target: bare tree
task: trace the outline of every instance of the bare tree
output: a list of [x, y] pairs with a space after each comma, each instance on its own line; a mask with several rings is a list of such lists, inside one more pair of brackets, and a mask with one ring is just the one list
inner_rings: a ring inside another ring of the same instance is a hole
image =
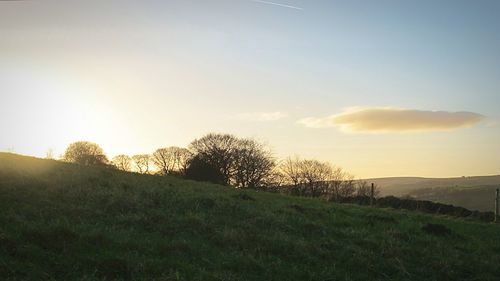
[[192, 159], [192, 154], [188, 149], [184, 148], [176, 147], [172, 147], [173, 152], [174, 156], [175, 166], [175, 171], [181, 175], [185, 175], [188, 165], [190, 159]]
[[354, 181], [354, 177], [346, 172], [341, 167], [336, 167], [327, 162], [323, 162], [312, 159], [301, 159], [297, 157], [285, 159], [280, 166], [280, 171], [285, 178], [285, 184], [292, 185], [292, 189], [296, 194], [310, 196], [322, 196], [328, 199], [333, 199], [337, 200], [338, 198], [352, 196], [355, 190]]
[[[355, 194], [356, 196], [367, 197], [371, 196], [371, 184], [370, 184], [365, 180], [358, 180], [356, 184], [356, 190]], [[374, 183], [374, 196], [377, 197], [380, 195], [380, 189], [377, 184], [376, 186]]]
[[318, 196], [323, 194], [328, 188], [328, 182], [332, 179], [333, 170], [332, 166], [326, 162], [321, 162], [317, 160], [301, 160], [299, 163], [300, 173], [304, 186], [305, 192], [312, 196]]
[[243, 188], [251, 187], [252, 188], [259, 187], [265, 183], [266, 178], [270, 177], [276, 164], [274, 159], [273, 159], [271, 151], [264, 147], [264, 145], [254, 140], [248, 139], [242, 139], [238, 141], [238, 146], [234, 153], [234, 171], [233, 176], [236, 186]]
[[131, 171], [132, 169], [132, 159], [127, 155], [116, 155], [112, 160], [113, 165], [118, 169], [124, 171]]
[[235, 152], [238, 147], [238, 140], [235, 136], [227, 134], [220, 134], [210, 133], [199, 139], [194, 140], [189, 146], [189, 150], [202, 161], [219, 170], [223, 177], [223, 184], [229, 185], [230, 183], [234, 165]]
[[282, 172], [281, 167], [278, 163], [275, 163], [275, 166], [270, 173], [266, 178], [265, 177], [261, 186], [268, 189], [279, 189], [286, 184], [287, 184], [287, 176]]
[[268, 177], [272, 175], [273, 170], [276, 165], [272, 155], [271, 151], [262, 144], [254, 140], [238, 138], [232, 135], [211, 133], [203, 137], [192, 142], [189, 147], [192, 154], [191, 156], [196, 158], [198, 162], [203, 162], [207, 164], [205, 166], [217, 169], [223, 177], [223, 183], [227, 185], [232, 184], [242, 188], [251, 187], [257, 187], [266, 183]]
[[70, 144], [63, 155], [63, 159], [66, 161], [80, 164], [85, 165], [103, 165], [107, 164], [108, 160], [100, 146], [94, 143], [85, 141], [81, 141]]
[[356, 191], [356, 186], [354, 176], [346, 172], [343, 172], [342, 175], [341, 183], [338, 189], [336, 190], [335, 199], [350, 197], [354, 195]]
[[51, 148], [49, 148], [46, 152], [45, 160], [46, 159], [54, 160], [55, 159], [54, 150]]
[[177, 147], [169, 147], [167, 148], [162, 148], [158, 149], [153, 153], [152, 158], [153, 162], [160, 171], [160, 173], [165, 175], [170, 174], [184, 174], [187, 166], [187, 162], [190, 157], [190, 153], [188, 149]]
[[301, 169], [300, 165], [301, 159], [297, 156], [293, 157], [295, 158], [289, 157], [282, 162], [280, 166], [280, 171], [284, 177], [286, 179], [284, 180], [286, 184], [291, 184], [295, 186], [297, 186], [301, 183], [302, 179]]
[[164, 175], [170, 174], [174, 169], [174, 165], [175, 165], [173, 157], [173, 155], [169, 149], [167, 148], [160, 148], [155, 151], [152, 155], [152, 160], [155, 165], [159, 170], [160, 173]]
[[354, 181], [354, 176], [346, 172], [340, 167], [335, 167], [332, 171], [331, 179], [330, 179], [327, 193], [328, 195], [327, 197], [336, 201], [343, 197], [348, 197], [353, 195], [355, 190]]
[[135, 165], [136, 171], [142, 174], [146, 174], [150, 172], [151, 156], [148, 154], [139, 154], [141, 155], [136, 155], [132, 156], [132, 159]]

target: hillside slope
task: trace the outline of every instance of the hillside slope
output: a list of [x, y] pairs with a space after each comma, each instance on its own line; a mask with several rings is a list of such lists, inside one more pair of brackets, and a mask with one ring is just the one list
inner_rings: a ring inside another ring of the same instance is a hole
[[456, 206], [461, 206], [471, 210], [485, 211], [489, 211], [493, 212], [495, 207], [495, 195], [496, 189], [500, 187], [499, 185], [488, 185], [484, 186], [474, 186], [470, 187], [454, 186], [450, 187], [444, 186], [432, 188], [424, 188], [412, 191], [408, 195], [415, 199], [426, 200], [448, 204]]
[[[480, 223], [416, 213], [328, 203], [318, 200], [239, 190], [220, 186], [165, 177], [144, 176], [95, 167], [86, 167], [8, 154], [0, 153], [0, 276], [7, 280], [498, 280], [500, 273], [500, 229], [498, 225]], [[437, 235], [421, 230], [428, 223], [441, 224], [452, 230], [450, 235]]]
[[389, 196], [389, 195], [401, 197], [408, 196], [421, 200], [426, 200], [459, 206], [472, 210], [487, 211], [493, 211], [494, 207], [494, 201], [495, 189], [500, 187], [500, 176], [478, 176], [476, 177], [444, 178], [428, 178], [406, 177], [384, 178], [368, 179], [367, 181], [376, 183], [380, 188], [382, 196]]
[[367, 179], [368, 182], [373, 182], [380, 186], [382, 196], [392, 195], [395, 196], [403, 196], [417, 190], [427, 188], [450, 187], [469, 187], [492, 186], [500, 186], [500, 175], [496, 175], [494, 176], [478, 176], [470, 177], [448, 178], [434, 178], [412, 177], [400, 177], [378, 178]]

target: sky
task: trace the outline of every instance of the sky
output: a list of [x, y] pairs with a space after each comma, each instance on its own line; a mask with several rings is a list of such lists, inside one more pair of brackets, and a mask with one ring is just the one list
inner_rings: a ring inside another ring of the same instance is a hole
[[59, 156], [72, 141], [86, 140], [98, 143], [108, 155], [150, 153], [159, 147], [178, 146], [185, 147], [193, 140], [209, 132], [229, 133], [262, 141], [272, 148], [277, 158], [297, 155], [329, 162], [342, 167], [359, 177], [410, 176], [443, 177], [500, 174], [500, 2], [496, 0], [465, 1], [459, 0], [365, 0], [326, 1], [320, 0], [203, 0], [163, 1], [141, 0], [32, 1], [0, 1], [0, 150], [43, 157], [50, 148]]

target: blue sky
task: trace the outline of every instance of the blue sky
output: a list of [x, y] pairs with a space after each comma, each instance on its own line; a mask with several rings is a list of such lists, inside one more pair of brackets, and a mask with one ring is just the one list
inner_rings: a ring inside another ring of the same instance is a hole
[[[291, 8], [249, 0], [135, 1], [0, 1], [0, 94], [2, 99], [0, 128], [3, 133], [0, 149], [42, 156], [49, 147], [60, 154], [70, 142], [82, 139], [98, 142], [109, 154], [150, 152], [159, 147], [173, 145], [186, 146], [192, 139], [210, 131], [227, 132], [260, 139], [270, 144], [278, 157], [296, 154], [328, 161], [342, 166], [361, 177], [410, 175], [433, 176], [452, 176], [499, 173], [500, 138], [498, 106], [500, 102], [500, 1], [270, 1], [299, 8]], [[354, 107], [358, 110], [397, 109], [416, 110], [420, 117], [412, 121], [422, 127], [433, 111], [444, 111], [437, 118], [455, 118], [453, 112], [469, 112], [483, 116], [481, 122], [471, 121], [444, 130], [347, 132], [335, 124], [319, 127], [304, 126], [303, 119], [329, 120], [329, 116], [348, 114]]]

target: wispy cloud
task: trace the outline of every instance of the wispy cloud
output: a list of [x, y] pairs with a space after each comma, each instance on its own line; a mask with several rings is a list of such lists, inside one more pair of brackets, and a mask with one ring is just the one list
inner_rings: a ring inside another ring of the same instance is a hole
[[251, 1], [260, 3], [265, 4], [277, 6], [287, 8], [299, 10], [303, 10], [303, 8], [291, 5], [279, 3], [267, 1], [257, 0], [251, 0]]
[[271, 121], [275, 121], [288, 117], [288, 113], [281, 112], [277, 111], [279, 112], [262, 112], [244, 113], [236, 115], [235, 117], [242, 120], [249, 121], [257, 121], [262, 122]]
[[485, 118], [483, 115], [471, 112], [430, 111], [398, 108], [355, 108], [349, 109], [340, 114], [323, 117], [310, 117], [299, 120], [298, 123], [311, 128], [338, 127], [345, 131], [352, 132], [414, 132], [437, 131], [442, 131], [473, 126]]

